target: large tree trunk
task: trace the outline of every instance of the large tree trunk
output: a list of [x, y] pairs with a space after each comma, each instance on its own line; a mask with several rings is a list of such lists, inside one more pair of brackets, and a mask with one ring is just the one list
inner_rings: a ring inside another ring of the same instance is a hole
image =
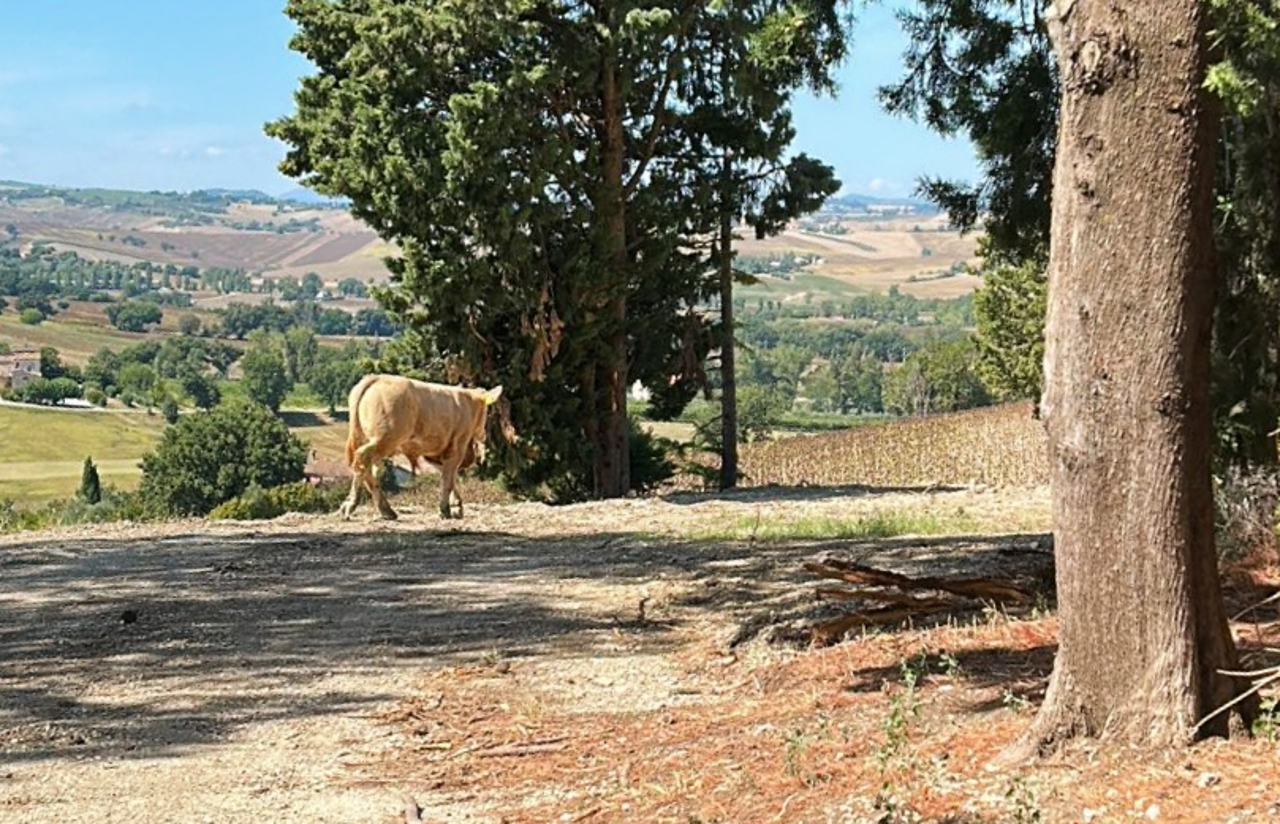
[[[738, 440], [736, 382], [736, 359], [733, 296], [733, 215], [729, 208], [729, 197], [722, 198], [720, 221], [719, 249], [720, 253], [719, 276], [722, 336], [720, 345], [721, 407], [721, 449], [720, 490], [736, 488], [738, 476]], [[723, 160], [721, 172], [725, 190], [730, 186], [731, 160], [727, 155]]]
[[602, 163], [603, 183], [598, 208], [600, 215], [603, 243], [602, 256], [611, 269], [607, 279], [610, 295], [604, 312], [612, 328], [607, 338], [607, 351], [599, 367], [597, 409], [599, 423], [595, 454], [595, 495], [601, 498], [623, 497], [630, 491], [629, 462], [629, 436], [626, 405], [627, 379], [627, 331], [626, 292], [629, 287], [624, 175], [626, 149], [622, 107], [614, 55], [606, 54], [602, 69]]
[[1218, 671], [1236, 665], [1219, 586], [1213, 529], [1209, 387], [1210, 330], [1215, 292], [1212, 211], [1214, 115], [1201, 87], [1205, 66], [1205, 21], [1200, 0], [1058, 0], [1058, 14], [1051, 26], [1064, 85], [1055, 175], [1043, 409], [1050, 445], [1061, 644], [1044, 704], [1029, 734], [1011, 754], [1025, 755], [1027, 745], [1042, 751], [1075, 734], [1160, 746], [1186, 743], [1198, 734], [1225, 734], [1226, 714], [1197, 731], [1197, 721], [1236, 695], [1236, 683]]

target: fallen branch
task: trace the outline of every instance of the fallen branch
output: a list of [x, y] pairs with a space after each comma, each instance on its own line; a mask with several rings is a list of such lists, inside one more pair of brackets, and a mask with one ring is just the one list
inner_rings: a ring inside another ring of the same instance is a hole
[[804, 563], [804, 568], [814, 574], [855, 584], [896, 587], [903, 590], [933, 590], [946, 592], [965, 597], [1014, 604], [1026, 604], [1034, 602], [1034, 595], [1010, 583], [987, 578], [951, 579], [924, 577], [915, 578], [846, 561], [828, 559], [821, 562]]
[[[827, 644], [837, 641], [847, 632], [860, 627], [893, 624], [916, 616], [974, 607], [973, 602], [1024, 605], [1034, 602], [1034, 593], [1010, 581], [987, 578], [948, 579], [928, 576], [913, 577], [848, 561], [829, 558], [804, 564], [804, 570], [820, 577], [857, 585], [854, 589], [820, 586], [815, 592], [819, 600], [876, 602], [886, 606], [861, 610], [813, 625], [809, 630], [812, 643]], [[938, 593], [932, 596], [913, 594], [919, 592]]]
[[561, 751], [568, 747], [567, 736], [522, 743], [497, 746], [477, 751], [476, 756], [481, 757], [512, 757]]
[[957, 606], [954, 601], [937, 599], [909, 607], [891, 607], [857, 612], [817, 624], [810, 628], [811, 638], [815, 644], [824, 645], [836, 642], [848, 631], [866, 626], [879, 626], [896, 623], [918, 615], [933, 614], [950, 611]]

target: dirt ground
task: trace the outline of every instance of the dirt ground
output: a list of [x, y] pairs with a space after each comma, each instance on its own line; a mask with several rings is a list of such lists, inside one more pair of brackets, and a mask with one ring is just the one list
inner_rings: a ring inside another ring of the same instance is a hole
[[[1047, 549], [1048, 497], [1046, 491], [774, 489], [715, 496], [681, 495], [553, 508], [532, 504], [471, 506], [464, 521], [445, 524], [424, 508], [404, 508], [397, 523], [293, 515], [259, 523], [178, 522], [155, 526], [116, 525], [0, 537], [0, 822], [405, 822], [405, 793], [421, 805], [427, 822], [680, 821], [1280, 821], [1280, 787], [1273, 743], [1204, 745], [1163, 763], [1086, 750], [1027, 773], [990, 773], [983, 766], [1029, 722], [1052, 663], [1054, 620], [1041, 609], [948, 616], [935, 627], [871, 633], [824, 650], [764, 640], [836, 606], [814, 602], [815, 581], [800, 565], [821, 552], [836, 552], [906, 574], [988, 572]], [[860, 518], [884, 512], [956, 515], [994, 537], [896, 538], [765, 542], [704, 537], [733, 522]]]

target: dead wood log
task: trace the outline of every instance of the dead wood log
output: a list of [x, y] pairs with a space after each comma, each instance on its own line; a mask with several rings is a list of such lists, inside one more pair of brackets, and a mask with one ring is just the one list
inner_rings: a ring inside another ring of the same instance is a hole
[[816, 624], [810, 628], [810, 636], [813, 643], [824, 646], [839, 641], [846, 632], [865, 626], [880, 626], [897, 623], [916, 616], [946, 612], [958, 606], [955, 601], [948, 599], [929, 599], [909, 607], [887, 607], [856, 612]]
[[827, 559], [820, 562], [807, 562], [803, 567], [812, 574], [856, 584], [876, 586], [896, 587], [904, 591], [927, 590], [942, 591], [969, 598], [994, 601], [1007, 604], [1024, 605], [1034, 602], [1034, 594], [1009, 582], [987, 578], [947, 579], [928, 576], [914, 578], [885, 570], [880, 570], [853, 562], [834, 559]]
[[[1034, 602], [1035, 593], [1013, 581], [983, 577], [951, 579], [931, 576], [913, 577], [844, 560], [826, 558], [804, 564], [804, 570], [821, 577], [856, 585], [856, 588], [819, 587], [816, 591], [818, 600], [867, 601], [885, 605], [857, 611], [809, 626], [810, 640], [816, 644], [834, 643], [849, 631], [861, 627], [893, 624], [913, 617], [974, 607], [976, 602], [992, 602], [1003, 605], [1025, 605]], [[925, 592], [937, 594], [932, 595], [916, 594]]]

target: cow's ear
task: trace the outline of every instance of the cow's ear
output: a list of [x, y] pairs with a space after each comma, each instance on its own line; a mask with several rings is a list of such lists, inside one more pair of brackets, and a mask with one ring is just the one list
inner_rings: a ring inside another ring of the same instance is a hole
[[502, 386], [498, 386], [486, 391], [482, 397], [485, 406], [490, 406], [498, 400], [502, 393]]

